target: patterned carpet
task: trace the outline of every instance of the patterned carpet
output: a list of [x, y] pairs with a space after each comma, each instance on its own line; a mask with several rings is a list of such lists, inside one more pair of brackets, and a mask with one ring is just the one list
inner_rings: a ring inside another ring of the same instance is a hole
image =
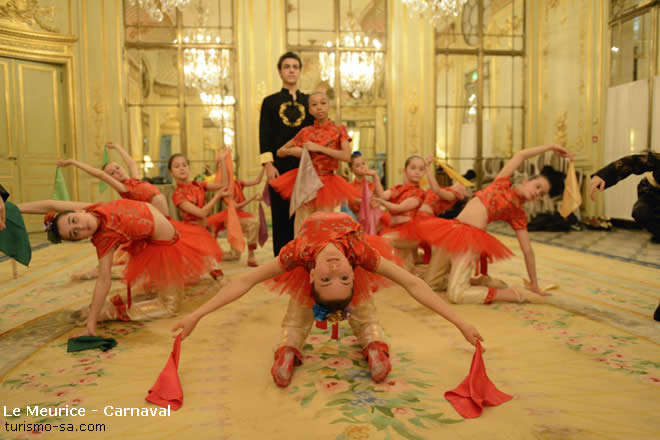
[[[116, 338], [120, 345], [106, 353], [95, 351], [66, 354], [66, 340], [72, 332], [69, 313], [88, 302], [94, 281], [70, 282], [70, 273], [94, 266], [94, 249], [88, 243], [70, 243], [37, 250], [30, 270], [20, 269], [18, 280], [11, 280], [10, 262], [0, 262], [0, 394], [9, 414], [13, 408], [22, 408], [21, 416], [3, 416], [0, 439], [159, 438], [280, 439], [316, 438], [333, 439], [653, 439], [660, 428], [657, 412], [660, 402], [660, 324], [650, 319], [660, 293], [660, 272], [652, 267], [534, 242], [541, 282], [560, 286], [546, 305], [499, 304], [488, 306], [456, 306], [459, 315], [476, 325], [486, 339], [484, 358], [489, 376], [499, 388], [515, 398], [499, 407], [486, 409], [479, 419], [463, 420], [443, 397], [444, 392], [458, 385], [468, 372], [473, 351], [454, 327], [415, 302], [401, 287], [389, 288], [377, 296], [380, 317], [391, 343], [393, 370], [385, 384], [374, 384], [347, 325], [343, 322], [339, 342], [330, 340], [326, 331], [314, 330], [304, 350], [305, 364], [297, 368], [291, 386], [284, 390], [273, 385], [269, 371], [287, 298], [273, 295], [260, 286], [233, 304], [203, 320], [192, 337], [184, 342], [179, 370], [185, 396], [183, 408], [167, 417], [106, 415], [117, 408], [155, 408], [143, 400], [165, 362], [173, 345], [169, 329], [176, 319], [140, 323], [103, 325], [103, 332]], [[513, 237], [500, 237], [517, 255], [509, 261], [491, 266], [491, 273], [510, 283], [519, 283], [525, 267]], [[86, 416], [25, 416], [25, 406], [87, 408]], [[189, 312], [213, 294], [216, 286], [209, 278], [189, 290], [184, 310]], [[6, 432], [7, 427], [18, 429], [28, 423], [50, 423], [52, 432]], [[222, 265], [229, 279], [248, 269], [244, 260]], [[264, 262], [272, 253], [269, 248], [258, 251], [258, 260]], [[83, 429], [97, 432], [80, 434]]]

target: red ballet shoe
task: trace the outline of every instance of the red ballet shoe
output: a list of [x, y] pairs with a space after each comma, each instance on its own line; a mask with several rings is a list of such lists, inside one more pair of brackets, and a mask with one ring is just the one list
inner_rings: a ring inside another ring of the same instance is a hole
[[209, 272], [210, 276], [215, 280], [222, 279], [224, 276], [224, 274], [222, 270], [220, 269], [216, 269]]
[[271, 374], [275, 383], [281, 387], [285, 387], [290, 384], [292, 377], [294, 364], [300, 364], [302, 357], [300, 351], [293, 347], [289, 346], [280, 346], [274, 355], [275, 360], [271, 369]]
[[254, 260], [248, 260], [247, 263], [248, 266], [251, 267], [258, 267], [258, 263]]
[[371, 375], [373, 380], [376, 382], [381, 382], [385, 380], [391, 370], [391, 364], [389, 360], [389, 350], [387, 344], [379, 341], [373, 341], [363, 350], [363, 354], [367, 357]]

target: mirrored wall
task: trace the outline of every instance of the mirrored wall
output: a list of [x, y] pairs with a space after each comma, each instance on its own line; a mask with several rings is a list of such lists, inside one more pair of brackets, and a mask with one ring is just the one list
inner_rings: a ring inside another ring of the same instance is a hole
[[[136, 0], [124, 0], [125, 46], [125, 61], [130, 150], [133, 157], [139, 157], [145, 177], [168, 177], [167, 160], [171, 154], [180, 152], [186, 154], [191, 164], [191, 178], [202, 175], [206, 171], [214, 174], [216, 148], [226, 145], [232, 147], [237, 144], [235, 124], [236, 102], [234, 11], [233, 0], [191, 0], [181, 10], [174, 7], [165, 10], [162, 2], [154, 2], [159, 8], [141, 8]], [[234, 148], [234, 160], [238, 161], [238, 149]]]
[[525, 108], [525, 0], [468, 0], [458, 15], [445, 17], [436, 25], [435, 43], [436, 93], [436, 156], [447, 161], [453, 168], [463, 173], [471, 169], [476, 170], [479, 182], [486, 182], [504, 161], [523, 147]]
[[331, 103], [330, 118], [335, 122], [344, 124], [352, 137], [352, 149], [361, 151], [371, 167], [378, 169], [381, 177], [385, 175], [385, 157], [387, 145], [387, 107], [385, 91], [385, 68], [387, 49], [387, 0], [336, 0], [321, 2], [314, 0], [287, 0], [286, 35], [288, 49], [300, 54], [303, 64], [300, 87], [306, 94], [319, 89], [327, 92]]

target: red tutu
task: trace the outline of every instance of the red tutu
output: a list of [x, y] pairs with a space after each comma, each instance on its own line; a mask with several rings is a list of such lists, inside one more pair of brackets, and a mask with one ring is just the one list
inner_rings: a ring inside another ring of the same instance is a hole
[[[322, 208], [332, 208], [339, 205], [343, 201], [361, 197], [361, 191], [339, 176], [335, 174], [328, 174], [324, 175], [318, 175], [323, 185], [317, 193], [316, 197], [312, 202], [317, 209]], [[270, 182], [271, 187], [280, 194], [283, 199], [291, 199], [292, 193], [298, 172], [297, 168], [284, 173]]]
[[[298, 266], [293, 270], [266, 281], [266, 285], [274, 291], [280, 294], [287, 293], [293, 297], [298, 303], [304, 306], [313, 307], [314, 301], [311, 293], [312, 285], [310, 281], [310, 275], [304, 267]], [[352, 307], [358, 305], [367, 299], [374, 293], [380, 289], [391, 285], [391, 281], [375, 273], [370, 272], [358, 265], [354, 271], [353, 297], [351, 303]], [[394, 262], [399, 265], [403, 264], [402, 260], [397, 256], [394, 249], [387, 244], [385, 240], [377, 236], [364, 235], [365, 241], [375, 249], [382, 257]]]
[[[228, 210], [226, 209], [220, 212], [213, 215], [207, 218], [206, 225], [217, 235], [219, 231], [224, 230], [228, 215]], [[239, 210], [236, 210], [239, 218], [254, 217], [251, 213]]]
[[478, 228], [454, 219], [446, 219], [422, 216], [417, 218], [415, 222], [416, 233], [419, 240], [428, 244], [445, 249], [448, 253], [464, 253], [470, 251], [474, 252], [480, 255], [486, 254], [491, 261], [508, 258], [514, 255], [504, 244], [484, 230]]
[[123, 280], [132, 287], [142, 288], [146, 291], [160, 291], [172, 288], [181, 288], [185, 285], [196, 283], [202, 276], [215, 268], [217, 263], [222, 260], [223, 254], [217, 242], [206, 229], [201, 226], [178, 221], [170, 220], [178, 232], [177, 237], [172, 241], [140, 241], [133, 246], [129, 245], [123, 248], [131, 255], [124, 273]]
[[417, 231], [417, 225], [418, 221], [416, 217], [404, 223], [395, 225], [391, 225], [391, 217], [388, 216], [382, 223], [383, 225], [379, 233], [381, 235], [394, 232], [398, 234], [400, 238], [412, 241], [422, 241]]

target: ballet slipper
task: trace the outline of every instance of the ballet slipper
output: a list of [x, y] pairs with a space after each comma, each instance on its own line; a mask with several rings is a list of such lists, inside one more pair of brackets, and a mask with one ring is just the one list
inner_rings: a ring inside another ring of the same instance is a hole
[[530, 290], [529, 290], [522, 286], [512, 286], [511, 288], [516, 295], [519, 303], [527, 302], [536, 304], [540, 304], [545, 303], [544, 297], [540, 295]]
[[290, 346], [280, 346], [274, 355], [275, 360], [271, 369], [271, 374], [275, 383], [281, 387], [287, 387], [290, 383], [292, 378], [294, 363], [295, 365], [297, 359], [299, 365], [301, 362], [302, 356], [299, 350]]
[[252, 259], [248, 259], [247, 264], [250, 267], [258, 267], [258, 264], [254, 258]]
[[481, 275], [480, 277], [470, 279], [470, 284], [474, 286], [484, 286], [490, 288], [503, 289], [508, 287], [507, 283], [499, 279], [494, 278], [487, 275]]
[[221, 280], [224, 278], [224, 274], [222, 270], [220, 269], [215, 269], [209, 272], [209, 273], [212, 278], [217, 281]]
[[387, 344], [380, 341], [373, 341], [363, 350], [363, 354], [367, 357], [371, 375], [373, 380], [378, 383], [385, 380], [391, 370], [391, 364], [389, 360], [389, 350]]

